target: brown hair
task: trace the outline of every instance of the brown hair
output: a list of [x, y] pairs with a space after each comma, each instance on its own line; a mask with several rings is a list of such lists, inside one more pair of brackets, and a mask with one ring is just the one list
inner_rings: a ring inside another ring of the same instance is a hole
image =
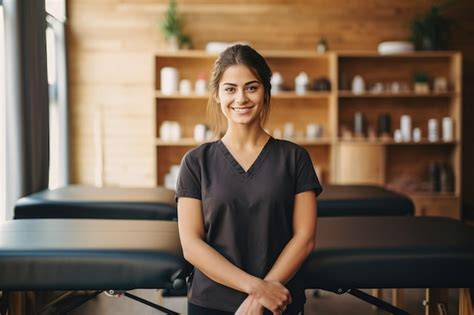
[[236, 65], [246, 65], [249, 69], [263, 85], [264, 89], [264, 103], [260, 118], [263, 126], [268, 118], [270, 107], [270, 96], [271, 86], [270, 82], [272, 74], [271, 70], [263, 57], [254, 49], [247, 45], [236, 44], [224, 50], [219, 56], [215, 62], [213, 68], [209, 85], [211, 95], [208, 102], [207, 109], [207, 113], [215, 136], [219, 136], [222, 130], [223, 124], [223, 115], [217, 100], [218, 95], [219, 83], [226, 69], [231, 66]]

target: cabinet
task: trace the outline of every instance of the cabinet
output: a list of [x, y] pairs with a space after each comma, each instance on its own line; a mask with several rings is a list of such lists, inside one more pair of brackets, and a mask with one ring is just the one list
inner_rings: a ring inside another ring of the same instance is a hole
[[[284, 79], [284, 91], [272, 96], [270, 115], [265, 127], [270, 133], [282, 128], [286, 122], [293, 122], [296, 132], [293, 141], [305, 147], [311, 155], [323, 183], [370, 183], [384, 185], [389, 188], [402, 191], [413, 197], [419, 215], [444, 215], [459, 218], [461, 171], [461, 55], [457, 52], [421, 52], [399, 55], [382, 56], [372, 52], [331, 52], [324, 54], [308, 51], [262, 51], [273, 72], [279, 72]], [[206, 123], [206, 108], [209, 95], [182, 94], [164, 95], [160, 92], [160, 70], [164, 67], [174, 67], [178, 69], [180, 79], [187, 79], [193, 82], [202, 74], [208, 75], [217, 56], [201, 51], [179, 51], [171, 53], [160, 53], [155, 55], [156, 159], [157, 166], [156, 183], [163, 186], [165, 174], [169, 172], [171, 165], [177, 165], [186, 151], [198, 145], [193, 139], [194, 126], [199, 123]], [[353, 130], [355, 112], [363, 113], [369, 127], [376, 128], [379, 115], [389, 113], [391, 120], [391, 134], [400, 127], [400, 116], [411, 115], [412, 127], [421, 128], [422, 138], [420, 142], [395, 142], [392, 138], [345, 137], [342, 129]], [[434, 160], [446, 163], [452, 167], [454, 192], [429, 192], [429, 165]], [[385, 92], [355, 94], [351, 92], [351, 81], [355, 75], [362, 75], [367, 86], [379, 82], [385, 85], [395, 82], [404, 82], [411, 89], [396, 93]], [[448, 81], [448, 90], [441, 93], [416, 94], [412, 91], [414, 74], [421, 71], [429, 76], [431, 88], [433, 77], [445, 77]], [[442, 117], [451, 117], [454, 122], [454, 140], [449, 142], [430, 142], [426, 139], [428, 119], [437, 118], [440, 138]], [[325, 76], [330, 81], [331, 91], [312, 91], [302, 95], [294, 94], [294, 79], [300, 71], [305, 71], [312, 81]], [[160, 140], [159, 127], [165, 121], [178, 121], [183, 129], [180, 141], [168, 142]], [[306, 126], [311, 123], [319, 124], [323, 129], [322, 137], [309, 141], [305, 136]]]

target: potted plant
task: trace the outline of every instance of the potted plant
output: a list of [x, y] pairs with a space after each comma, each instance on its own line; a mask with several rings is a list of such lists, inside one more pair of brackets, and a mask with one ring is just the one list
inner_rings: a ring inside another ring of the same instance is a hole
[[161, 29], [169, 45], [172, 50], [177, 50], [179, 47], [179, 40], [181, 35], [182, 37], [181, 30], [181, 22], [177, 13], [177, 5], [176, 0], [170, 0], [168, 9], [165, 13], [165, 17], [161, 24]]
[[433, 5], [430, 10], [423, 15], [416, 17], [411, 24], [411, 40], [417, 50], [440, 50], [447, 49], [449, 45], [451, 29], [453, 25], [453, 20], [447, 17], [442, 15], [443, 10], [447, 7], [447, 4], [443, 5]]
[[425, 94], [429, 93], [429, 80], [427, 74], [423, 72], [416, 72], [414, 75], [414, 92], [417, 94]]

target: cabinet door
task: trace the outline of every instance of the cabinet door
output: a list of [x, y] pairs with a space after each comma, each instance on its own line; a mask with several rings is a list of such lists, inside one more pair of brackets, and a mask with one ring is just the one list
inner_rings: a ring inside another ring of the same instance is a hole
[[458, 197], [442, 196], [411, 196], [416, 208], [416, 216], [440, 216], [453, 218], [460, 219], [460, 201]]
[[383, 185], [385, 178], [385, 147], [382, 145], [366, 143], [341, 143], [337, 144], [336, 162], [336, 166], [335, 170], [336, 174], [336, 183], [341, 184], [376, 184]]

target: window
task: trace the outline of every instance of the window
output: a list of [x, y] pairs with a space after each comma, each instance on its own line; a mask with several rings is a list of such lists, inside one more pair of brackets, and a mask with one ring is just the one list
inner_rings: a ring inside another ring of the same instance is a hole
[[68, 184], [68, 144], [67, 111], [67, 101], [66, 62], [64, 29], [65, 13], [65, 4], [64, 0], [46, 0], [46, 7], [47, 15], [46, 19], [47, 25], [46, 33], [47, 55], [48, 84], [49, 88], [49, 105], [50, 117], [49, 121], [50, 133], [50, 157], [49, 188], [52, 189]]
[[5, 79], [4, 54], [5, 50], [4, 41], [4, 31], [3, 10], [2, 1], [0, 0], [0, 222], [4, 221], [6, 216], [5, 212], [6, 206], [6, 161], [6, 121], [5, 98]]

